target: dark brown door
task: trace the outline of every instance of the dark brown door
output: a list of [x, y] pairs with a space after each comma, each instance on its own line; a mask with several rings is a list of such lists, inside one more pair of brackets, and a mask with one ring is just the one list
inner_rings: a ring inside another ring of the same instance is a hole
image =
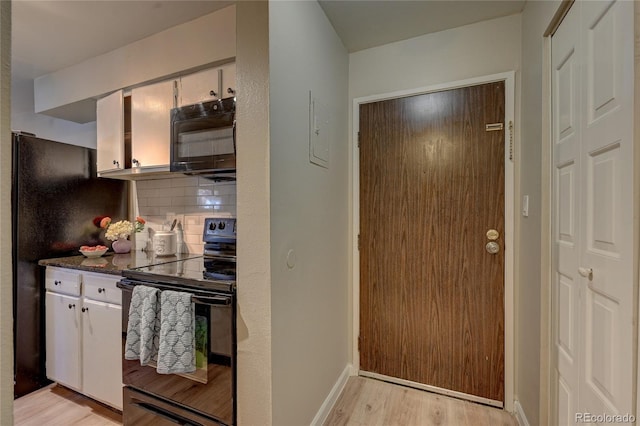
[[[360, 105], [360, 366], [361, 370], [499, 401], [504, 400], [504, 130], [487, 131], [486, 124], [504, 123], [504, 82], [499, 82]], [[499, 252], [491, 255], [486, 248], [489, 230], [497, 230]]]

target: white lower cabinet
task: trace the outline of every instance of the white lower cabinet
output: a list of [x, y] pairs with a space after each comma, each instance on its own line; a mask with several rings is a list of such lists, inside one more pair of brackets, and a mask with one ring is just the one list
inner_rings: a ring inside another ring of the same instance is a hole
[[[111, 275], [66, 270], [61, 268], [48, 267], [46, 275], [46, 369], [48, 378], [69, 387], [118, 409], [122, 410], [122, 371], [121, 348], [122, 343], [121, 291], [116, 287], [119, 277]], [[61, 277], [70, 277], [75, 276], [79, 283], [77, 295], [59, 294]]]
[[81, 307], [80, 297], [68, 296], [47, 291], [45, 300], [46, 312], [46, 369], [48, 377], [78, 391], [82, 388], [81, 375], [80, 311]]

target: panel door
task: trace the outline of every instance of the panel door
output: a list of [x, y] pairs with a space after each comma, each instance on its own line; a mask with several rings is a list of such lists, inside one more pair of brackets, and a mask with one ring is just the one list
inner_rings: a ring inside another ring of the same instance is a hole
[[83, 392], [90, 396], [117, 408], [122, 410], [122, 354], [121, 350], [122, 338], [122, 327], [121, 306], [108, 303], [84, 299], [82, 314], [83, 325], [82, 330], [82, 344]]
[[[486, 124], [504, 123], [504, 82], [500, 82], [360, 105], [360, 365], [362, 371], [404, 380], [442, 390], [459, 392], [496, 403], [504, 401], [504, 131], [486, 131]], [[489, 230], [496, 230], [498, 253], [489, 253], [486, 248]]]
[[97, 138], [97, 171], [100, 172], [124, 168], [124, 112], [123, 91], [119, 90], [97, 101], [96, 112], [97, 120], [96, 124]]
[[575, 413], [620, 414], [632, 413], [634, 341], [633, 223], [633, 1], [589, 1], [575, 3], [552, 40], [554, 159], [554, 210], [554, 334], [557, 365], [557, 424], [584, 424]]
[[581, 154], [582, 172], [580, 182], [583, 194], [580, 205], [583, 236], [580, 253], [580, 266], [594, 272], [580, 279], [585, 290], [583, 315], [584, 337], [583, 349], [585, 355], [582, 368], [581, 407], [587, 412], [627, 414], [632, 412], [633, 404], [634, 327], [633, 238], [634, 221], [633, 188], [633, 119], [634, 2], [619, 1], [581, 1], [582, 14], [580, 37], [583, 41], [582, 108], [581, 117], [584, 129]]
[[568, 425], [574, 423], [579, 404], [580, 366], [582, 362], [581, 313], [582, 283], [578, 272], [581, 241], [580, 222], [580, 178], [581, 174], [580, 147], [582, 136], [582, 127], [580, 115], [581, 94], [580, 87], [580, 60], [581, 54], [579, 40], [580, 14], [575, 6], [569, 12], [553, 38], [552, 65], [553, 154], [554, 162], [553, 174], [554, 212], [554, 226], [553, 291], [554, 338], [557, 367], [557, 425]]
[[168, 166], [170, 159], [170, 111], [174, 106], [174, 81], [170, 80], [133, 89], [131, 98], [132, 106], [132, 160], [133, 166], [145, 167], [160, 166]]
[[79, 297], [63, 295], [47, 291], [45, 296], [46, 344], [46, 370], [48, 378], [74, 389], [81, 390], [81, 378], [80, 315], [81, 306]]

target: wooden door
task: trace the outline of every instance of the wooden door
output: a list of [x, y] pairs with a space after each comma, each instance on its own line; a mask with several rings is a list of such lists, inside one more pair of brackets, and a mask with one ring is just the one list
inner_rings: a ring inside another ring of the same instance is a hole
[[596, 413], [600, 415], [633, 414], [634, 398], [634, 369], [636, 329], [634, 325], [634, 261], [637, 257], [634, 247], [634, 193], [633, 88], [634, 4], [624, 1], [575, 2], [552, 39], [552, 71], [554, 230], [552, 290], [554, 352], [557, 371], [555, 387], [557, 425], [592, 423], [578, 413]]
[[[487, 131], [486, 125], [504, 122], [504, 81], [360, 105], [360, 367], [363, 371], [502, 402], [504, 393], [504, 130]], [[497, 231], [498, 254], [490, 254], [486, 249], [490, 229]]]

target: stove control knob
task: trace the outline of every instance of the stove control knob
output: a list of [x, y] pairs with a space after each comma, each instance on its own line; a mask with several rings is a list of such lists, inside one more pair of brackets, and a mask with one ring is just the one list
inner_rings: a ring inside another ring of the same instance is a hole
[[209, 230], [214, 231], [216, 228], [216, 224], [213, 222], [211, 222], [209, 226]]
[[219, 222], [218, 229], [222, 230], [225, 229], [225, 225], [226, 226], [224, 222]]

